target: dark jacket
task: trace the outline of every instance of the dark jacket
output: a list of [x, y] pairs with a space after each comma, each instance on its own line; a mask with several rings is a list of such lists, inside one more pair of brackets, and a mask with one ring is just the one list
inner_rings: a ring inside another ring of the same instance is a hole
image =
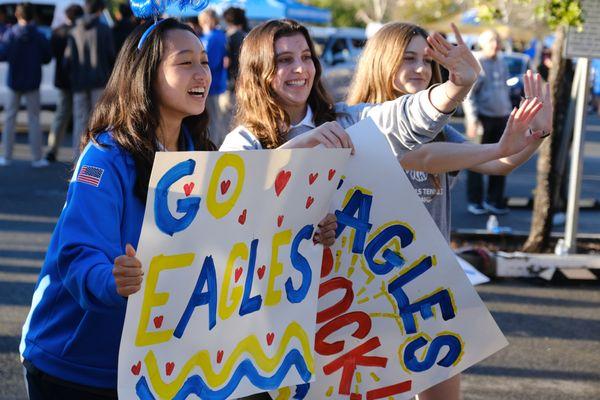
[[68, 41], [68, 36], [74, 25], [63, 24], [53, 30], [50, 42], [52, 51], [52, 55], [56, 61], [54, 84], [57, 88], [70, 90], [70, 83], [68, 71], [65, 67], [64, 60], [64, 56]]
[[76, 21], [74, 28], [70, 31], [64, 57], [64, 66], [68, 69], [72, 92], [104, 88], [110, 76], [116, 57], [111, 29], [101, 21], [99, 17], [94, 15], [85, 15]]
[[8, 29], [2, 37], [0, 45], [0, 61], [8, 61], [9, 66], [8, 70], [7, 83], [8, 87], [15, 91], [20, 91], [25, 92], [39, 89], [41, 80], [42, 70], [42, 64], [50, 63], [51, 57], [50, 44], [46, 38], [37, 28], [34, 24], [29, 24], [25, 26], [16, 24]]

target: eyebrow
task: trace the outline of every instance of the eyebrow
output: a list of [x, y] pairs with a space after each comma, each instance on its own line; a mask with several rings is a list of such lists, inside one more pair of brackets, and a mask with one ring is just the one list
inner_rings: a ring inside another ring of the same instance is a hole
[[[187, 50], [182, 50], [174, 54], [173, 57], [175, 57], [186, 54], [190, 53], [194, 53], [194, 51], [189, 49], [185, 49]], [[206, 50], [202, 50], [201, 54], [207, 54]]]
[[[285, 52], [276, 53], [275, 56], [278, 57], [282, 55], [293, 54], [293, 52], [289, 51], [283, 51]], [[310, 49], [308, 48], [306, 48], [302, 50], [301, 53], [308, 52], [310, 52]]]

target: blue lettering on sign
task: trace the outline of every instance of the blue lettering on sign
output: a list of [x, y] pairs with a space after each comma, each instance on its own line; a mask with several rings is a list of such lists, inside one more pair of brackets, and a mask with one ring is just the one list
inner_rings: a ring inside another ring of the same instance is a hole
[[[356, 232], [352, 247], [352, 252], [360, 255], [363, 251], [367, 233], [371, 229], [372, 225], [369, 221], [372, 196], [363, 193], [357, 189], [353, 194], [343, 210], [336, 210], [335, 213], [337, 220], [338, 227], [336, 230], [336, 238], [338, 238], [347, 226], [354, 228]], [[358, 210], [358, 218], [354, 217]]]
[[181, 218], [177, 219], [171, 213], [168, 206], [168, 200], [169, 188], [180, 179], [193, 173], [195, 166], [195, 161], [191, 159], [178, 163], [162, 176], [158, 183], [155, 191], [154, 210], [156, 225], [160, 231], [170, 236], [177, 232], [185, 230], [192, 222], [197, 214], [201, 200], [201, 197], [189, 197], [177, 200], [177, 212], [185, 214]]

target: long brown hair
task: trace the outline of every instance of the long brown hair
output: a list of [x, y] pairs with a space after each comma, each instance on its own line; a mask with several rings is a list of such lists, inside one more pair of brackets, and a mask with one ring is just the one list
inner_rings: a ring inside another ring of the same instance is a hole
[[[349, 91], [348, 104], [369, 103], [381, 103], [395, 99], [406, 93], [394, 86], [395, 77], [403, 61], [404, 53], [412, 38], [418, 35], [426, 39], [428, 34], [424, 29], [414, 24], [397, 22], [392, 22], [385, 25], [372, 37], [368, 41], [360, 57]], [[432, 78], [428, 86], [442, 82], [439, 65], [432, 60]]]
[[[145, 203], [151, 170], [159, 143], [156, 132], [160, 121], [157, 94], [153, 88], [163, 51], [165, 33], [170, 30], [186, 30], [194, 33], [192, 29], [170, 18], [159, 23], [147, 37], [141, 49], [137, 48], [141, 37], [151, 23], [147, 23], [138, 27], [129, 35], [122, 48], [103, 94], [95, 107], [82, 143], [82, 150], [90, 140], [96, 143], [96, 137], [102, 132], [111, 131], [114, 141], [133, 156], [137, 174], [134, 191], [137, 197]], [[188, 117], [183, 120], [183, 128], [189, 132], [196, 150], [215, 150], [214, 146], [207, 137], [208, 114], [205, 110], [202, 114]]]
[[321, 81], [322, 69], [315, 52], [314, 45], [306, 28], [295, 21], [288, 19], [268, 21], [252, 29], [243, 42], [239, 62], [239, 71], [236, 89], [236, 94], [238, 107], [235, 120], [236, 124], [246, 126], [258, 139], [264, 148], [275, 148], [285, 143], [290, 126], [290, 117], [278, 102], [276, 95], [271, 86], [276, 70], [275, 43], [279, 38], [301, 34], [307, 42], [315, 68], [314, 82], [307, 101], [314, 114], [314, 119], [317, 126], [336, 119], [333, 101]]
[[[427, 40], [428, 33], [422, 28], [414, 24], [398, 22], [392, 22], [386, 24], [372, 37], [368, 41], [360, 57], [356, 71], [353, 77], [348, 96], [348, 104], [369, 103], [381, 103], [395, 99], [408, 93], [402, 91], [394, 85], [396, 75], [403, 61], [404, 54], [411, 40], [418, 35]], [[432, 76], [428, 86], [442, 82], [439, 64], [432, 60]], [[439, 174], [432, 174], [434, 187], [439, 190], [441, 186]], [[446, 141], [443, 131], [435, 137], [434, 141]]]

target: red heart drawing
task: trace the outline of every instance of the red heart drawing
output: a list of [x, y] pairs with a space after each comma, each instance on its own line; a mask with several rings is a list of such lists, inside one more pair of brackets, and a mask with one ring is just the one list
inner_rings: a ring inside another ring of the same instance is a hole
[[257, 269], [257, 273], [259, 280], [263, 280], [262, 279], [266, 270], [266, 265], [262, 265], [261, 267]]
[[163, 322], [163, 317], [162, 315], [160, 316], [154, 317], [153, 321], [156, 328], [160, 328]]
[[222, 181], [220, 185], [222, 195], [224, 195], [228, 190], [230, 186], [231, 182], [230, 180], [225, 180], [227, 181]]
[[309, 185], [311, 185], [315, 182], [318, 177], [319, 174], [317, 173], [311, 173], [309, 176]]
[[235, 269], [234, 276], [234, 280], [236, 284], [240, 278], [243, 271], [243, 268], [239, 267]]
[[271, 332], [266, 335], [267, 344], [270, 346], [273, 343], [274, 337], [275, 336], [273, 332]]
[[175, 365], [175, 363], [173, 362], [167, 362], [165, 365], [166, 375], [169, 376], [171, 375], [174, 369]]
[[280, 227], [281, 227], [284, 219], [284, 216], [283, 215], [279, 215], [277, 219], [277, 226]]
[[139, 374], [141, 370], [141, 361], [138, 361], [137, 364], [133, 365], [131, 368], [131, 372], [135, 375], [139, 375]]
[[314, 201], [314, 198], [311, 196], [309, 196], [306, 201], [306, 206], [305, 206], [307, 210], [313, 203]]
[[189, 183], [184, 185], [184, 192], [186, 196], [189, 196], [191, 193], [194, 187], [194, 183], [192, 182]]
[[279, 196], [286, 186], [291, 176], [291, 171], [287, 171], [283, 170], [278, 173], [278, 174], [275, 181], [275, 191], [277, 196]]
[[242, 213], [238, 218], [238, 222], [242, 225], [244, 225], [246, 220], [247, 213], [247, 209], [244, 209]]
[[217, 359], [216, 357], [217, 363], [221, 363], [224, 353], [224, 351], [223, 350], [219, 350], [217, 353]]
[[328, 179], [330, 182], [335, 175], [336, 171], [335, 169], [330, 169], [328, 175]]

